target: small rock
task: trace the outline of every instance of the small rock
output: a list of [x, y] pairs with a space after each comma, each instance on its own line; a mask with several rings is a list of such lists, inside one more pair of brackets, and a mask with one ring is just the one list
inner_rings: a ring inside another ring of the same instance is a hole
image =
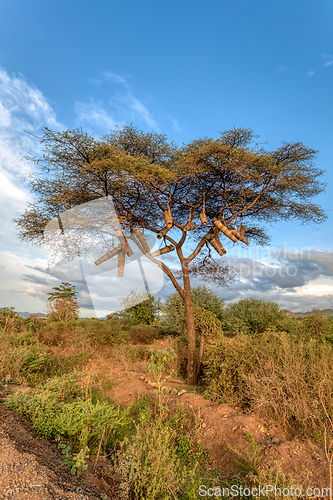
[[139, 379], [145, 381], [145, 376], [142, 375], [138, 378], [141, 378]]
[[202, 426], [202, 428], [206, 428], [207, 424], [206, 426], [206, 423], [203, 423]]
[[172, 394], [177, 395], [178, 393], [177, 389], [173, 388], [171, 392]]
[[222, 419], [223, 418], [224, 419], [228, 417], [228, 415], [227, 414], [223, 415]]
[[162, 385], [161, 391], [164, 392], [166, 391], [167, 387], [163, 386]]
[[180, 396], [186, 393], [186, 390], [182, 389], [184, 390], [181, 390], [179, 393], [178, 391], [178, 396]]
[[146, 377], [144, 380], [144, 383], [148, 383], [149, 381]]
[[272, 444], [278, 444], [280, 441], [281, 440], [277, 437], [273, 437], [272, 442]]

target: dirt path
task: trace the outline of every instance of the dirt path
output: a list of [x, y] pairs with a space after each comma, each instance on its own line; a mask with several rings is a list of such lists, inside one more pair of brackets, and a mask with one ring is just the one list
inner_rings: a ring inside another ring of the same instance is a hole
[[[87, 471], [78, 478], [69, 472], [69, 467], [64, 461], [56, 446], [36, 434], [32, 429], [31, 424], [24, 419], [15, 411], [9, 410], [0, 401], [0, 500], [86, 500], [117, 499], [116, 495], [101, 478]], [[4, 395], [0, 390], [0, 397]]]

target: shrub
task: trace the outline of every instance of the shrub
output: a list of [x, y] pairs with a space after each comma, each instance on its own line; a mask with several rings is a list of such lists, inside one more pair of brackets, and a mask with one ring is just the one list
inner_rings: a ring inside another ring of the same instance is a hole
[[312, 338], [306, 339], [292, 336], [284, 332], [266, 332], [253, 338], [242, 334], [232, 338], [221, 338], [208, 346], [208, 352], [205, 358], [205, 378], [208, 385], [206, 393], [211, 399], [238, 406], [276, 420], [282, 428], [294, 435], [313, 437], [313, 433], [326, 421], [319, 399], [320, 392], [324, 394], [324, 401], [329, 414], [333, 413], [333, 396], [330, 391], [333, 380], [333, 355], [331, 346]]
[[87, 446], [94, 452], [99, 448], [102, 440], [104, 449], [110, 450], [115, 442], [119, 439], [123, 439], [125, 434], [133, 429], [129, 419], [129, 410], [124, 410], [100, 397], [96, 391], [86, 390], [79, 382], [79, 374], [69, 376], [55, 377], [42, 386], [39, 386], [34, 394], [27, 392], [12, 393], [6, 398], [5, 403], [7, 407], [17, 410], [32, 422], [34, 429], [45, 438], [53, 438], [60, 436], [67, 439], [75, 449], [79, 450]]
[[9, 380], [12, 380], [18, 383], [28, 382], [30, 385], [34, 385], [44, 379], [48, 374], [50, 366], [50, 358], [47, 346], [37, 342], [37, 343], [26, 344], [26, 343], [15, 345], [7, 344], [6, 349], [1, 351], [0, 358], [0, 370], [5, 377]]
[[238, 333], [238, 332], [254, 334], [262, 333], [266, 330], [276, 327], [280, 322], [285, 323], [285, 317], [279, 307], [276, 303], [256, 298], [247, 298], [228, 305], [224, 313], [222, 320], [222, 327], [224, 331], [232, 333]]
[[107, 320], [114, 320], [127, 323], [129, 325], [153, 325], [157, 320], [160, 308], [160, 301], [152, 295], [146, 293], [146, 291], [139, 292], [132, 290], [127, 296], [122, 299], [122, 304], [124, 309], [120, 312], [113, 313], [107, 316]]
[[[197, 306], [197, 320], [202, 313], [202, 309], [212, 314], [207, 314], [206, 317], [215, 318], [220, 321], [223, 315], [223, 306], [224, 300], [217, 295], [206, 286], [197, 286], [192, 289], [191, 296], [193, 304]], [[169, 330], [180, 334], [184, 333], [186, 321], [185, 320], [185, 309], [181, 298], [178, 293], [172, 293], [167, 299], [163, 308], [164, 314], [164, 323]], [[215, 323], [220, 326], [219, 321]]]
[[304, 317], [302, 321], [303, 332], [308, 335], [311, 336], [324, 338], [325, 336], [329, 336], [333, 334], [333, 324], [331, 320], [326, 315], [324, 311], [316, 310], [314, 309], [310, 315]]
[[117, 454], [116, 465], [122, 477], [123, 498], [135, 498], [139, 500], [153, 499], [158, 500], [169, 500], [177, 498], [188, 499], [195, 499], [198, 487], [202, 479], [198, 479], [198, 461], [188, 467], [181, 461], [182, 448], [177, 447], [176, 434], [171, 428], [158, 421], [147, 427], [143, 425], [138, 426], [134, 435], [125, 439], [122, 449]]

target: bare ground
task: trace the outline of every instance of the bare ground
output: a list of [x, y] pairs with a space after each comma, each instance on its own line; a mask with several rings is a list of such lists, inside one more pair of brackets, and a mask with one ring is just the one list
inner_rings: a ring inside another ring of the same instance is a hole
[[[79, 477], [73, 476], [69, 470], [56, 446], [40, 437], [33, 431], [31, 425], [16, 412], [8, 409], [0, 402], [0, 499], [16, 500], [92, 500], [104, 498], [117, 499], [117, 488], [107, 463], [103, 464], [102, 460], [94, 470], [93, 464]], [[328, 464], [324, 453], [319, 447], [312, 443], [289, 439], [271, 420], [261, 418], [254, 414], [245, 414], [234, 408], [224, 405], [213, 403], [197, 394], [186, 393], [181, 396], [170, 397], [170, 402], [183, 404], [190, 410], [200, 415], [200, 431], [198, 441], [202, 441], [211, 456], [214, 468], [219, 468], [224, 478], [240, 474], [241, 468], [234, 460], [239, 458], [229, 447], [235, 447], [241, 452], [246, 453], [250, 448], [247, 436], [252, 435], [254, 439], [261, 447], [259, 466], [264, 468], [269, 463], [278, 462], [285, 474], [291, 473], [299, 485], [323, 488], [329, 486]], [[140, 395], [150, 393], [152, 388], [139, 377], [145, 375], [143, 363], [137, 362], [124, 372], [120, 367], [110, 373], [114, 382], [109, 392], [110, 396], [125, 406], [136, 400]], [[183, 388], [184, 381], [173, 379], [166, 384], [172, 387]], [[98, 361], [90, 366], [91, 374], [97, 370]], [[106, 369], [99, 364], [100, 371]]]

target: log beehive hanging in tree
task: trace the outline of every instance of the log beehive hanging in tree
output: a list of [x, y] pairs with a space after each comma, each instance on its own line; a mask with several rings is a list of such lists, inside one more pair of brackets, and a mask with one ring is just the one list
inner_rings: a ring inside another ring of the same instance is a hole
[[249, 241], [240, 233], [241, 232], [235, 229], [234, 229], [231, 231], [234, 236], [236, 236], [237, 239], [243, 242], [248, 245], [249, 243]]
[[225, 255], [226, 253], [226, 251], [222, 245], [218, 237], [218, 235], [209, 234], [205, 237], [208, 241], [219, 254], [221, 256]]
[[151, 254], [152, 257], [156, 257], [160, 255], [162, 255], [169, 252], [173, 251], [175, 247], [172, 245], [168, 245], [152, 253]]
[[122, 246], [121, 245], [117, 245], [119, 246], [115, 248], [106, 253], [98, 259], [95, 261], [95, 265], [99, 265], [104, 262], [110, 259], [116, 255], [122, 250]]
[[237, 242], [237, 238], [234, 235], [228, 228], [225, 224], [221, 223], [222, 222], [216, 219], [213, 219], [213, 222], [216, 227], [224, 234], [230, 239], [234, 242]]
[[206, 225], [208, 221], [207, 222], [207, 217], [205, 213], [205, 192], [203, 195], [203, 207], [202, 211], [199, 216], [200, 220], [203, 225]]
[[160, 239], [170, 230], [170, 227], [167, 226], [165, 227], [157, 234], [157, 238]]
[[120, 226], [115, 232], [115, 235], [119, 240], [121, 244], [124, 248], [126, 252], [126, 254], [130, 257], [132, 254], [133, 256], [133, 251], [132, 251], [125, 235], [124, 235], [122, 230]]
[[196, 226], [195, 222], [189, 221], [188, 221], [184, 227], [184, 231], [186, 232], [187, 231], [192, 230], [196, 228]]
[[122, 249], [118, 254], [118, 277], [123, 277], [124, 272], [125, 260], [125, 251]]
[[134, 228], [134, 232], [138, 239], [144, 249], [145, 253], [150, 253], [150, 249], [144, 237], [139, 228]]
[[167, 225], [167, 227], [171, 228], [173, 224], [173, 220], [170, 207], [167, 204], [167, 208], [163, 213], [166, 225]]
[[206, 225], [208, 221], [205, 212], [201, 212], [203, 213], [200, 213], [199, 217], [202, 224], [205, 225]]
[[239, 231], [242, 236], [244, 236], [245, 232], [246, 232], [247, 226], [245, 225], [241, 225], [240, 229]]
[[131, 249], [127, 239], [125, 235], [124, 237], [124, 246], [126, 253], [129, 257], [132, 255], [133, 255], [133, 251]]

